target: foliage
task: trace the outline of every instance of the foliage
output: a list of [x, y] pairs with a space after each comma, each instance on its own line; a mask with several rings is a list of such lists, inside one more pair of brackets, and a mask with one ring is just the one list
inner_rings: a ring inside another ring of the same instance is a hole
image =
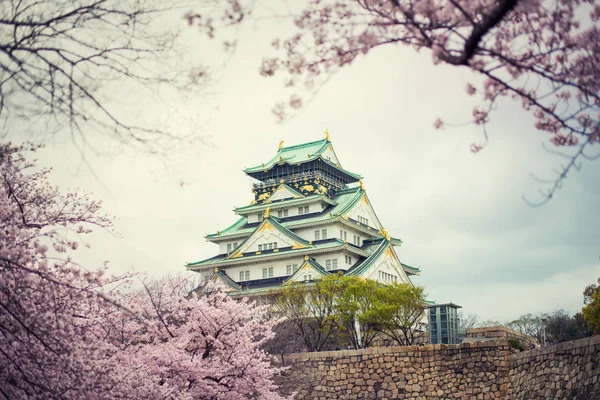
[[48, 169], [34, 172], [34, 164], [26, 162], [24, 153], [37, 151], [38, 147], [32, 145], [16, 147], [6, 144], [0, 146], [0, 218], [2, 229], [0, 237], [0, 353], [0, 392], [6, 398], [54, 398], [61, 394], [65, 398], [86, 397], [95, 391], [107, 389], [116, 383], [111, 374], [112, 368], [103, 356], [104, 346], [94, 342], [96, 328], [99, 322], [91, 315], [94, 311], [111, 303], [101, 289], [107, 284], [119, 282], [120, 278], [104, 278], [102, 269], [91, 272], [83, 270], [69, 260], [68, 253], [79, 247], [79, 236], [90, 232], [90, 226], [110, 227], [110, 219], [99, 214], [99, 204], [76, 192], [62, 194], [47, 183]]
[[375, 281], [351, 276], [331, 275], [315, 281], [312, 285], [298, 284], [292, 285], [285, 289], [275, 304], [275, 308], [286, 321], [292, 324], [310, 351], [319, 351], [338, 334], [343, 342], [347, 343], [356, 349], [369, 347], [378, 335], [386, 335], [401, 345], [412, 345], [425, 331], [422, 326], [424, 314], [424, 298], [423, 289], [406, 284], [381, 285]]
[[535, 338], [539, 343], [544, 343], [544, 324], [543, 319], [546, 317], [543, 315], [536, 315], [528, 313], [521, 316], [517, 319], [505, 325], [509, 328]]
[[379, 286], [376, 290], [376, 302], [374, 305], [374, 311], [379, 316], [380, 324], [380, 332], [394, 340], [398, 346], [407, 346], [416, 344], [419, 339], [426, 335], [426, 324], [424, 323], [425, 311], [425, 298], [424, 289], [420, 287], [415, 287], [409, 284], [403, 284], [393, 283], [387, 286]]
[[582, 315], [579, 313], [571, 317], [565, 310], [557, 310], [552, 313], [530, 314], [525, 314], [518, 319], [507, 324], [508, 327], [515, 330], [535, 338], [539, 343], [544, 344], [544, 334], [546, 343], [557, 343], [582, 338], [592, 334], [582, 321]]
[[598, 278], [598, 283], [596, 284], [591, 284], [587, 286], [584, 290], [583, 294], [584, 298], [584, 304], [586, 305], [593, 301], [592, 297], [597, 293], [600, 288], [600, 278]]
[[596, 333], [600, 333], [600, 277], [598, 280], [598, 285], [594, 284], [588, 286], [584, 291], [584, 303], [586, 304], [582, 311], [583, 318], [587, 326], [591, 330]]
[[265, 322], [265, 309], [243, 301], [237, 303], [218, 290], [205, 297], [184, 297], [181, 284], [147, 285], [143, 293], [123, 290], [128, 277], [104, 277], [105, 269], [87, 270], [71, 261], [70, 256], [80, 245], [82, 236], [90, 232], [90, 227], [110, 227], [110, 218], [100, 213], [100, 204], [77, 192], [63, 194], [48, 184], [48, 170], [35, 171], [34, 164], [25, 161], [25, 151], [35, 151], [37, 147], [0, 145], [0, 220], [2, 228], [0, 241], [0, 396], [9, 399], [129, 399], [134, 398], [161, 399], [245, 398], [250, 393], [254, 398], [279, 399], [271, 380], [278, 370], [270, 367], [268, 356], [258, 348], [270, 335], [273, 322]]
[[274, 304], [274, 308], [278, 314], [284, 317], [288, 323], [292, 325], [303, 340], [304, 344], [309, 351], [321, 351], [335, 333], [337, 323], [334, 317], [335, 307], [335, 299], [339, 297], [341, 288], [338, 284], [338, 276], [330, 276], [324, 278], [311, 287], [303, 284], [294, 284], [286, 287]]
[[510, 347], [519, 350], [525, 350], [525, 348], [522, 344], [518, 338], [509, 338], [508, 342]]
[[363, 279], [353, 276], [349, 277], [344, 277], [340, 280], [341, 290], [341, 295], [336, 300], [335, 308], [337, 324], [341, 335], [348, 340], [355, 349], [368, 348], [381, 330], [381, 316], [378, 312], [377, 304], [378, 300], [377, 281]]
[[[296, 33], [285, 39], [275, 38], [272, 43], [279, 55], [263, 59], [261, 71], [262, 76], [285, 75], [286, 87], [296, 88], [289, 101], [278, 104], [273, 112], [282, 119], [311, 100], [332, 75], [378, 47], [402, 43], [417, 51], [430, 50], [435, 63], [468, 68], [483, 79], [466, 85], [466, 93], [479, 97], [479, 105], [472, 110], [473, 122], [483, 128], [484, 142], [471, 144], [471, 151], [478, 152], [487, 144], [486, 126], [499, 99], [513, 100], [535, 119], [534, 128], [549, 134], [549, 142], [560, 148], [578, 146], [545, 195], [549, 199], [559, 187], [569, 171], [579, 167], [579, 161], [593, 156], [585, 152], [594, 143], [600, 142], [600, 127], [598, 120], [600, 84], [598, 69], [600, 58], [600, 6], [592, 0], [436, 0], [415, 2], [407, 0], [311, 0], [295, 19]], [[221, 16], [190, 16], [190, 20], [211, 35], [215, 35], [215, 24], [206, 23], [218, 20], [227, 25], [238, 23], [251, 13], [254, 2], [243, 0], [231, 0]], [[439, 119], [433, 123], [436, 128], [443, 127], [443, 122]]]
[[272, 328], [279, 321], [267, 317], [267, 306], [259, 306], [252, 303], [246, 298], [239, 300], [232, 299], [220, 286], [214, 285], [206, 295], [189, 294], [186, 288], [187, 278], [167, 278], [152, 282], [144, 282], [144, 291], [123, 295], [123, 300], [136, 306], [137, 314], [128, 320], [127, 330], [131, 334], [123, 335], [121, 329], [108, 332], [112, 341], [122, 349], [127, 357], [146, 367], [144, 372], [157, 388], [155, 398], [165, 398], [176, 394], [178, 398], [195, 399], [213, 399], [218, 398], [243, 400], [249, 397], [260, 399], [280, 399], [272, 380], [280, 369], [270, 367], [271, 358], [260, 347], [273, 336]]
[[122, 142], [155, 150], [159, 147], [156, 141], [166, 137], [171, 139], [175, 137], [159, 129], [134, 125], [117, 107], [107, 104], [105, 92], [116, 89], [110, 82], [126, 83], [134, 91], [152, 90], [161, 87], [183, 87], [188, 85], [189, 73], [183, 73], [184, 66], [177, 59], [175, 42], [177, 32], [168, 32], [163, 21], [170, 9], [185, 4], [180, 1], [166, 5], [156, 0], [68, 0], [8, 0], [1, 3], [0, 15], [0, 117], [4, 131], [33, 127], [47, 136], [49, 130], [69, 128], [77, 144], [82, 145], [88, 142], [92, 132], [100, 132]]

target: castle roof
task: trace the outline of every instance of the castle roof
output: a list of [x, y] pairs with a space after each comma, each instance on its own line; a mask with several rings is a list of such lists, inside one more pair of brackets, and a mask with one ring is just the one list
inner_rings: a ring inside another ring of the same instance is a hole
[[268, 161], [256, 166], [243, 169], [245, 173], [258, 179], [261, 179], [262, 175], [278, 166], [293, 165], [297, 166], [311, 162], [317, 161], [321, 161], [345, 175], [348, 182], [354, 182], [363, 178], [362, 176], [344, 169], [339, 162], [336, 155], [330, 140], [327, 138], [322, 140], [285, 147], [280, 147], [277, 153]]

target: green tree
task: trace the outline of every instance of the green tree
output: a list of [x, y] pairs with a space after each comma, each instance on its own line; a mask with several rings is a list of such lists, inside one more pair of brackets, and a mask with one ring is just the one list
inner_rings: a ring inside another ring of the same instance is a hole
[[583, 293], [584, 295], [584, 304], [587, 304], [582, 310], [583, 318], [586, 324], [592, 331], [596, 333], [600, 333], [600, 277], [598, 280], [598, 284], [593, 284], [586, 287]]
[[376, 290], [376, 297], [374, 305], [374, 312], [378, 315], [379, 323], [378, 327], [380, 332], [394, 340], [399, 345], [414, 345], [418, 339], [424, 336], [426, 331], [424, 321], [425, 299], [424, 289], [420, 287], [415, 287], [409, 284], [400, 284], [394, 283], [387, 286], [379, 286]]
[[335, 308], [336, 320], [341, 336], [347, 339], [355, 349], [366, 348], [370, 346], [373, 341], [381, 331], [381, 316], [376, 305], [379, 301], [378, 296], [378, 284], [376, 281], [363, 279], [353, 276], [349, 277], [342, 277], [338, 283], [342, 290], [341, 296], [336, 299]]
[[335, 300], [340, 294], [341, 287], [338, 276], [328, 276], [310, 285], [299, 283], [286, 287], [274, 304], [274, 310], [288, 322], [296, 331], [309, 351], [321, 351], [326, 344], [330, 341], [335, 334], [337, 323], [335, 316]]

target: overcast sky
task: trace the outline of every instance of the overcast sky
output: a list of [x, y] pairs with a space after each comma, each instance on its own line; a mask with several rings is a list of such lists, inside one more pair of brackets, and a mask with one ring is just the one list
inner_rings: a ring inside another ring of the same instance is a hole
[[[397, 250], [402, 261], [423, 270], [413, 283], [424, 286], [431, 300], [456, 303], [486, 319], [508, 321], [528, 312], [549, 312], [561, 308], [573, 313], [582, 309], [582, 289], [600, 276], [600, 164], [589, 162], [570, 177], [552, 201], [541, 207], [531, 207], [522, 200], [522, 195], [536, 201], [540, 185], [529, 174], [550, 178], [561, 160], [542, 149], [549, 137], [532, 129], [532, 119], [516, 105], [506, 101], [492, 116], [489, 145], [479, 154], [469, 153], [469, 143], [482, 141], [481, 129], [471, 125], [435, 130], [432, 124], [437, 117], [456, 123], [469, 121], [473, 100], [465, 94], [465, 82], [474, 80], [468, 71], [432, 64], [431, 55], [400, 47], [379, 48], [334, 77], [298, 117], [278, 125], [270, 109], [289, 95], [279, 79], [262, 78], [257, 71], [263, 54], [269, 51], [272, 37], [288, 32], [286, 22], [265, 22], [243, 26], [237, 50], [223, 70], [213, 63], [218, 81], [201, 96], [187, 95], [164, 97], [160, 106], [129, 92], [129, 102], [145, 105], [138, 110], [140, 120], [150, 121], [154, 118], [170, 121], [177, 129], [196, 132], [205, 142], [191, 141], [186, 151], [171, 153], [166, 164], [156, 157], [121, 149], [117, 155], [85, 155], [92, 169], [82, 166], [81, 158], [66, 136], [56, 136], [41, 155], [41, 163], [54, 168], [53, 180], [62, 187], [82, 187], [104, 201], [104, 209], [117, 217], [115, 228], [120, 237], [99, 231], [89, 238], [91, 250], [82, 250], [78, 257], [88, 268], [109, 260], [115, 274], [132, 269], [154, 276], [184, 272], [184, 263], [216, 255], [218, 246], [204, 241], [204, 234], [223, 229], [236, 220], [231, 208], [247, 204], [252, 198], [249, 180], [241, 170], [272, 158], [281, 139], [288, 145], [321, 139], [326, 128], [343, 167], [363, 175], [366, 188], [379, 219], [393, 236], [402, 238], [405, 244]], [[207, 45], [193, 29], [184, 28], [183, 45], [188, 47], [188, 56], [210, 62], [218, 58], [216, 44]]]

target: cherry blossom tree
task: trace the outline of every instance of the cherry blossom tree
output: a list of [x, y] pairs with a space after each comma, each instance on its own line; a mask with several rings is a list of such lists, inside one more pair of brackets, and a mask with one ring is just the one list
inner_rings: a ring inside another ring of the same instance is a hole
[[[575, 148], [564, 155], [568, 159], [543, 195], [549, 199], [562, 184], [568, 172], [579, 167], [581, 160], [598, 157], [592, 146], [600, 141], [599, 117], [600, 109], [600, 5], [592, 0], [312, 0], [294, 20], [298, 32], [290, 37], [274, 39], [272, 45], [280, 54], [263, 60], [261, 70], [263, 76], [285, 75], [287, 84], [294, 92], [288, 101], [277, 104], [274, 111], [279, 119], [284, 119], [311, 99], [330, 76], [376, 48], [396, 44], [404, 44], [418, 51], [430, 50], [435, 63], [443, 63], [472, 70], [474, 81], [466, 85], [466, 93], [479, 99], [479, 105], [472, 110], [473, 123], [481, 126], [484, 134], [483, 142], [471, 144], [471, 151], [478, 152], [488, 143], [486, 125], [493, 116], [493, 109], [502, 98], [513, 100], [534, 117], [534, 128], [547, 133], [550, 142], [559, 149]], [[213, 36], [219, 27], [238, 23], [253, 12], [253, 1], [229, 0], [229, 6], [220, 17], [207, 18], [204, 14], [188, 14], [188, 20]], [[437, 129], [445, 124], [440, 118], [433, 123]]]
[[103, 278], [105, 270], [87, 271], [70, 261], [69, 254], [80, 245], [80, 236], [90, 232], [90, 226], [110, 227], [110, 218], [99, 213], [100, 203], [91, 201], [84, 195], [72, 191], [64, 195], [47, 183], [48, 170], [35, 171], [33, 164], [25, 161], [24, 152], [37, 150], [36, 146], [13, 146], [6, 144], [0, 146], [0, 219], [2, 232], [0, 236], [0, 395], [7, 399], [33, 398], [85, 398], [90, 393], [115, 384], [109, 378], [110, 366], [103, 354], [103, 346], [88, 340], [98, 322], [93, 312], [102, 304], [113, 304], [102, 289], [107, 284], [116, 284], [120, 278]]
[[270, 366], [273, 359], [260, 348], [274, 336], [273, 328], [279, 321], [267, 317], [267, 306], [260, 306], [250, 302], [247, 298], [233, 299], [219, 285], [211, 283], [204, 294], [189, 293], [186, 289], [190, 278], [173, 277], [151, 282], [144, 282], [144, 291], [123, 296], [137, 310], [136, 315], [126, 323], [128, 333], [123, 335], [122, 324], [114, 324], [109, 335], [117, 346], [125, 349], [128, 359], [145, 366], [146, 372], [161, 391], [159, 398], [168, 398], [176, 392], [181, 398], [192, 399], [281, 399], [272, 380], [280, 372], [280, 368]]
[[36, 170], [34, 163], [26, 161], [25, 152], [36, 152], [38, 147], [29, 145], [15, 146], [4, 144], [0, 149], [0, 399], [214, 399], [240, 399], [244, 398], [279, 399], [271, 379], [280, 371], [270, 366], [270, 357], [259, 349], [272, 335], [272, 321], [265, 321], [265, 310], [244, 300], [234, 301], [218, 288], [205, 296], [190, 295], [181, 284], [146, 285], [144, 291], [138, 292], [130, 290], [131, 276], [106, 277], [106, 267], [88, 270], [72, 261], [71, 256], [92, 227], [111, 228], [111, 218], [100, 213], [100, 204], [75, 191], [64, 194], [48, 184], [48, 170]]

